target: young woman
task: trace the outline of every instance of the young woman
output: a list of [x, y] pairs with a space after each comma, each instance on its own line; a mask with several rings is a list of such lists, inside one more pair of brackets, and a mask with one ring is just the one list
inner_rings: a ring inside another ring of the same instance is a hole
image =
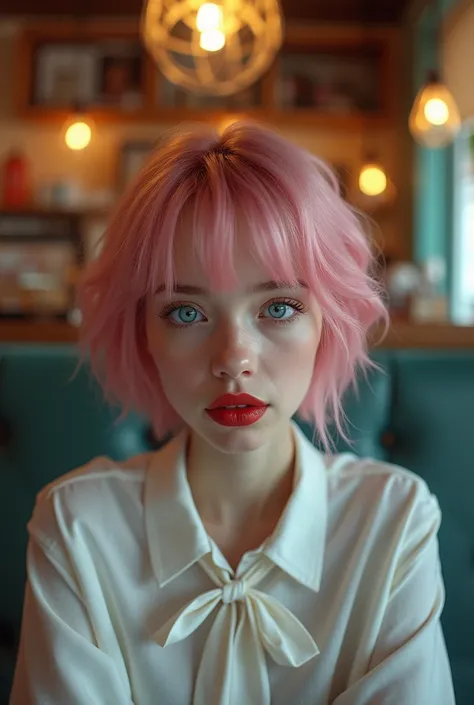
[[[174, 131], [156, 152], [120, 202], [106, 234], [100, 255], [89, 267], [82, 286], [83, 343], [108, 396], [149, 416], [158, 438], [173, 437], [161, 450], [120, 463], [100, 457], [42, 490], [29, 523], [28, 573], [21, 642], [11, 704], [16, 705], [239, 705], [453, 705], [455, 696], [440, 621], [445, 596], [436, 539], [441, 517], [437, 501], [421, 478], [399, 467], [347, 454], [330, 453], [329, 418], [343, 431], [342, 393], [369, 361], [366, 341], [369, 328], [387, 315], [371, 270], [373, 258], [359, 218], [341, 197], [333, 174], [322, 162], [274, 132], [253, 122], [232, 123], [222, 134], [204, 126]], [[310, 421], [327, 452], [318, 451], [292, 418]]]

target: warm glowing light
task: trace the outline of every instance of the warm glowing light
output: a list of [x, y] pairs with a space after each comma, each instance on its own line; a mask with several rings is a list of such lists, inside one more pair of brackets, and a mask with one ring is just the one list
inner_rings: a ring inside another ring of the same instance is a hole
[[200, 47], [204, 50], [212, 52], [219, 51], [224, 47], [226, 40], [223, 24], [223, 15], [221, 7], [213, 3], [205, 3], [199, 8], [196, 19], [196, 24], [197, 28], [200, 32]]
[[87, 147], [91, 140], [92, 134], [91, 127], [85, 122], [81, 120], [72, 123], [67, 129], [65, 135], [65, 141], [67, 146], [72, 150], [78, 151]]
[[201, 32], [205, 32], [210, 30], [221, 29], [223, 24], [223, 16], [222, 9], [217, 5], [213, 3], [204, 3], [199, 9], [197, 13], [196, 22], [197, 29]]
[[365, 165], [362, 169], [359, 176], [359, 188], [365, 195], [372, 196], [378, 196], [385, 192], [387, 185], [387, 178], [383, 168], [376, 164], [372, 163]]
[[209, 31], [202, 32], [200, 38], [200, 47], [207, 51], [218, 51], [224, 47], [225, 43], [225, 37], [224, 33], [219, 30], [207, 30]]
[[273, 64], [283, 42], [284, 32], [284, 22], [279, 0], [144, 0], [140, 33], [145, 47], [163, 75], [173, 84], [200, 95], [229, 96], [238, 93], [255, 84]]
[[416, 141], [426, 147], [435, 149], [444, 147], [451, 143], [460, 129], [461, 121], [458, 108], [453, 96], [446, 85], [442, 83], [436, 74], [432, 74], [426, 84], [420, 88], [410, 113], [409, 122], [410, 132]]
[[432, 124], [438, 126], [446, 124], [449, 118], [449, 110], [447, 104], [441, 99], [435, 98], [429, 100], [424, 107], [424, 114], [427, 120]]

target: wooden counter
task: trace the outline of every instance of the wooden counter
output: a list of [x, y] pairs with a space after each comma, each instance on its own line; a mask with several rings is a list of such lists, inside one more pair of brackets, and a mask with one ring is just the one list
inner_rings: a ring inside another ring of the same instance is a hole
[[[376, 329], [371, 336], [372, 341], [380, 348], [437, 348], [441, 349], [458, 348], [474, 348], [474, 326], [465, 327], [442, 324], [416, 324], [408, 322], [395, 321], [392, 325], [383, 343], [377, 344], [380, 338], [380, 331]], [[68, 343], [75, 342], [78, 337], [78, 329], [65, 322], [55, 321], [27, 322], [9, 320], [11, 321], [0, 321], [0, 342], [37, 343]]]
[[0, 320], [0, 343], [68, 343], [77, 341], [78, 335], [78, 329], [64, 321], [40, 321], [36, 322], [15, 320]]
[[391, 326], [384, 340], [379, 344], [381, 332], [376, 329], [371, 335], [371, 339], [376, 346], [382, 348], [419, 348], [454, 349], [465, 348], [474, 350], [474, 326], [458, 326], [447, 324], [429, 324], [395, 321]]

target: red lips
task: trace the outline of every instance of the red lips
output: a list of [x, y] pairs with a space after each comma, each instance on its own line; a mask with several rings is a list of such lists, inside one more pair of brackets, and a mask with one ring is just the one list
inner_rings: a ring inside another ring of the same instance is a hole
[[209, 409], [215, 409], [221, 407], [242, 405], [246, 405], [256, 407], [263, 407], [268, 406], [263, 401], [246, 393], [234, 394], [225, 394], [219, 397], [210, 405]]

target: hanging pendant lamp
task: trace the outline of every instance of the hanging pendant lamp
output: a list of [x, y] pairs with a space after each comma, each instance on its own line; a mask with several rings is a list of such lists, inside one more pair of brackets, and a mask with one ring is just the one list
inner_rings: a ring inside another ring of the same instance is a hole
[[[423, 146], [433, 149], [445, 147], [451, 143], [460, 129], [461, 123], [459, 111], [453, 96], [442, 80], [438, 70], [431, 70], [428, 74], [426, 83], [418, 91], [409, 116], [409, 129], [415, 141]], [[442, 50], [443, 0], [431, 0], [431, 6], [433, 29], [432, 45], [435, 56], [440, 57]]]
[[427, 82], [419, 91], [415, 99], [409, 118], [409, 129], [415, 140], [422, 145], [429, 148], [441, 148], [447, 146], [454, 138], [461, 128], [461, 121], [457, 104], [448, 88], [442, 82], [437, 72], [431, 70]]
[[169, 81], [195, 93], [224, 96], [243, 90], [256, 82], [272, 64], [283, 40], [283, 21], [278, 0], [217, 0], [211, 3], [200, 0], [146, 0], [143, 14], [141, 31], [144, 45], [163, 74]]

